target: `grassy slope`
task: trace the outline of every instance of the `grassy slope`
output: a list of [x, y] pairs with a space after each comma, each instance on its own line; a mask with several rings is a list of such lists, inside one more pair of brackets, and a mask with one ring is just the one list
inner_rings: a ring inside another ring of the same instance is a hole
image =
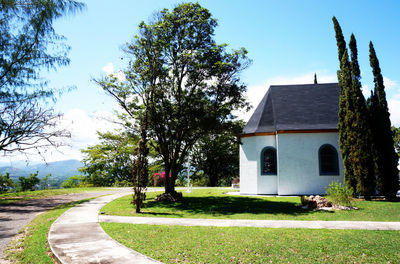
[[201, 190], [193, 190], [193, 193], [184, 193], [184, 201], [177, 203], [167, 203], [155, 202], [151, 199], [158, 193], [148, 193], [148, 198], [145, 203], [145, 208], [142, 209], [143, 213], [138, 215], [134, 214], [134, 209], [131, 203], [131, 196], [125, 196], [110, 203], [103, 207], [101, 211], [109, 215], [171, 217], [198, 218], [219, 218], [242, 219], [265, 219], [288, 220], [337, 220], [360, 221], [400, 221], [400, 203], [379, 201], [360, 201], [353, 204], [361, 209], [360, 210], [327, 212], [325, 211], [316, 211], [304, 210], [299, 207], [300, 201], [300, 197], [247, 197], [227, 195], [222, 193], [227, 190], [217, 189], [205, 189]]
[[103, 229], [112, 237], [121, 243], [148, 256], [166, 263], [398, 263], [400, 256], [400, 231], [333, 230], [285, 229], [272, 229], [241, 227], [193, 227], [140, 225], [109, 223], [101, 223]]
[[77, 204], [90, 200], [90, 199], [80, 201], [59, 206], [44, 213], [39, 215], [26, 226], [21, 232], [21, 234], [18, 240], [12, 242], [4, 253], [7, 259], [9, 259], [11, 263], [16, 263], [29, 264], [27, 263], [53, 264], [54, 262], [51, 257], [52, 255], [51, 251], [47, 242], [47, 235], [51, 225], [59, 216], [69, 209]]
[[88, 192], [103, 191], [107, 189], [108, 188], [102, 187], [91, 187], [89, 188], [77, 188], [57, 189], [53, 189], [33, 191], [20, 192], [12, 193], [8, 193], [0, 194], [0, 204], [4, 204], [23, 200], [29, 200], [42, 198], [51, 196], [58, 195], [73, 193], [79, 193]]

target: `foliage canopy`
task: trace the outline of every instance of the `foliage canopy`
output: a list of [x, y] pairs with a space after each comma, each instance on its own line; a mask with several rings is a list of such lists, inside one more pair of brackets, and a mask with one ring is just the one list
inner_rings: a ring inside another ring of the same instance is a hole
[[394, 144], [382, 75], [373, 45], [370, 42], [370, 63], [373, 70], [375, 88], [367, 102], [366, 102], [361, 90], [360, 73], [358, 61], [357, 45], [353, 33], [351, 36], [349, 45], [351, 58], [349, 62], [348, 53], [341, 29], [339, 24], [335, 17], [333, 17], [333, 22], [336, 35], [340, 65], [340, 69], [338, 72], [339, 85], [341, 89], [339, 104], [339, 120], [338, 124], [340, 149], [342, 153], [343, 161], [345, 169], [345, 180], [347, 185], [352, 188], [355, 194], [364, 195], [366, 200], [376, 193], [376, 183], [378, 183], [378, 190], [387, 198], [391, 198], [395, 197], [397, 190], [398, 171], [397, 167], [398, 163], [398, 157], [394, 149]]
[[201, 177], [206, 177], [207, 186], [229, 186], [234, 178], [239, 176], [239, 141], [237, 135], [241, 133], [245, 124], [243, 121], [236, 121], [232, 130], [227, 131], [217, 134], [204, 135], [194, 146], [192, 154], [192, 166], [194, 166], [198, 172], [201, 172]]
[[374, 77], [374, 82], [375, 86], [369, 101], [370, 117], [373, 138], [374, 140], [375, 156], [378, 191], [388, 199], [395, 199], [398, 188], [398, 162], [399, 158], [396, 152], [394, 144], [394, 137], [391, 126], [390, 115], [388, 108], [383, 78], [376, 53], [371, 41], [369, 45], [370, 57], [370, 63]]
[[24, 151], [44, 146], [57, 145], [54, 138], [69, 136], [67, 131], [53, 129], [59, 116], [53, 113], [53, 110], [44, 106], [44, 101], [55, 98], [55, 90], [47, 89], [47, 82], [41, 78], [40, 71], [54, 69], [60, 66], [68, 65], [69, 61], [67, 54], [69, 47], [63, 43], [64, 38], [54, 32], [53, 21], [61, 16], [78, 11], [83, 8], [83, 4], [72, 0], [58, 0], [26, 1], [9, 0], [0, 2], [0, 139], [0, 151], [7, 153], [15, 151]]
[[179, 5], [171, 11], [164, 9], [155, 15], [154, 19], [148, 23], [142, 22], [139, 26], [139, 33], [132, 42], [126, 46], [125, 53], [131, 58], [123, 80], [110, 76], [97, 81], [102, 88], [117, 100], [123, 109], [135, 120], [140, 120], [141, 113], [147, 112], [149, 138], [154, 140], [154, 147], [163, 160], [166, 174], [171, 174], [171, 178], [166, 177], [165, 186], [166, 193], [175, 193], [174, 185], [177, 175], [182, 169], [190, 150], [199, 138], [208, 134], [229, 129], [235, 117], [231, 114], [232, 110], [249, 107], [244, 97], [246, 87], [240, 80], [239, 73], [248, 66], [250, 61], [246, 56], [247, 52], [244, 48], [227, 52], [227, 44], [217, 44], [214, 39], [214, 31], [217, 23], [208, 10], [202, 7], [197, 3], [185, 3]]
[[134, 158], [134, 152], [138, 143], [138, 137], [134, 135], [130, 135], [128, 136], [126, 132], [118, 133], [110, 133], [112, 132], [102, 133], [98, 132], [100, 143], [94, 146], [89, 147], [81, 152], [85, 155], [83, 160], [84, 166], [78, 170], [87, 175], [85, 181], [96, 186], [111, 186], [118, 182], [131, 182], [132, 163]]

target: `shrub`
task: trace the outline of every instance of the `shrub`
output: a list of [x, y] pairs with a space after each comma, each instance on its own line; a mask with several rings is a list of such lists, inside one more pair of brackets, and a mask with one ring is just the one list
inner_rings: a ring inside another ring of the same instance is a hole
[[352, 202], [353, 191], [344, 184], [340, 182], [333, 181], [327, 188], [326, 193], [328, 197], [327, 197], [332, 203], [334, 205], [350, 206]]
[[64, 188], [74, 188], [78, 187], [80, 182], [83, 180], [83, 176], [77, 175], [73, 176], [72, 176], [63, 181], [61, 185]]
[[44, 176], [42, 180], [41, 187], [43, 189], [48, 189], [50, 187], [49, 180], [49, 178], [53, 175], [50, 173], [46, 175], [45, 174], [45, 178]]
[[195, 187], [201, 186], [199, 187], [206, 186], [207, 186], [208, 180], [206, 177], [203, 177], [201, 178], [194, 179], [191, 181], [192, 185], [193, 186], [197, 186]]
[[184, 181], [180, 179], [176, 179], [175, 184], [176, 187], [179, 187], [177, 186], [181, 187], [185, 187], [187, 185], [187, 181]]
[[29, 177], [25, 178], [26, 177], [19, 177], [19, 183], [22, 191], [29, 191], [27, 190], [34, 191], [35, 189], [35, 185], [36, 185], [40, 183], [40, 179], [36, 176], [38, 176], [38, 172], [34, 173], [31, 173]]
[[125, 180], [116, 180], [114, 184], [112, 185], [115, 187], [132, 187], [133, 185], [131, 181]]
[[237, 177], [233, 179], [232, 184], [239, 184], [240, 182], [240, 181], [239, 177]]
[[6, 192], [10, 190], [14, 187], [14, 184], [12, 180], [9, 175], [9, 173], [5, 173], [4, 175], [0, 175], [0, 193], [2, 193]]
[[95, 186], [91, 183], [88, 183], [84, 181], [80, 181], [77, 187], [80, 188], [84, 188], [93, 187]]
[[301, 204], [304, 206], [308, 205], [309, 201], [309, 198], [307, 196], [303, 195], [301, 197]]

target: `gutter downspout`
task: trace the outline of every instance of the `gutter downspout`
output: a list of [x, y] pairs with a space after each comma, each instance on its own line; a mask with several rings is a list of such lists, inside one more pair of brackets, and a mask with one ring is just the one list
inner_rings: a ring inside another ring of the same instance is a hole
[[276, 131], [275, 138], [276, 150], [276, 154], [277, 170], [277, 187], [276, 185], [277, 191], [277, 195], [279, 195], [279, 189], [280, 183], [279, 185], [280, 179], [280, 172], [279, 159], [280, 161], [279, 156], [279, 148], [278, 141], [279, 143], [278, 136], [278, 131]]

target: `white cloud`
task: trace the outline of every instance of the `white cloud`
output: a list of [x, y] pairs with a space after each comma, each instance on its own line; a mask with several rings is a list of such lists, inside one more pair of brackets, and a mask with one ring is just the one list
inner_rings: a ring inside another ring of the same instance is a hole
[[90, 143], [93, 139], [97, 131], [105, 132], [111, 129], [113, 125], [103, 119], [113, 118], [113, 115], [109, 112], [95, 112], [91, 115], [89, 115], [81, 109], [72, 109], [66, 113], [63, 117], [62, 121], [62, 125], [65, 125], [66, 129], [71, 132], [71, 140], [75, 142], [86, 142]]
[[[65, 139], [58, 139], [68, 146], [59, 147], [58, 149], [52, 148], [44, 149], [40, 150], [47, 162], [62, 160], [73, 159], [81, 160], [82, 158], [81, 149], [84, 149], [99, 142], [96, 131], [104, 132], [113, 131], [120, 127], [116, 124], [106, 120], [115, 120], [115, 116], [110, 112], [102, 111], [95, 112], [90, 115], [80, 109], [72, 109], [64, 114], [59, 123], [57, 129], [67, 129], [71, 134], [71, 138]], [[32, 155], [27, 156], [19, 154], [12, 155], [12, 160], [24, 160], [28, 158], [31, 161], [43, 161], [43, 158], [38, 155], [37, 156], [35, 151], [32, 151]], [[10, 161], [10, 157], [0, 157], [0, 161]]]
[[[246, 121], [250, 118], [254, 110], [257, 106], [265, 94], [268, 89], [270, 85], [296, 84], [308, 84], [313, 83], [314, 79], [314, 72], [291, 76], [276, 76], [266, 80], [261, 84], [250, 86], [248, 87], [247, 96], [248, 100], [253, 107], [249, 112], [245, 113], [241, 111], [234, 113], [240, 118]], [[319, 74], [317, 70], [317, 79], [318, 83], [328, 83], [337, 82], [337, 79], [336, 75], [331, 75], [327, 74], [322, 71], [324, 73], [320, 73]]]
[[[395, 90], [395, 89], [399, 87], [397, 81], [387, 78], [389, 77], [383, 76], [384, 83], [386, 92]], [[366, 98], [370, 97], [371, 93], [371, 90], [373, 90], [374, 83], [372, 81], [372, 87], [371, 87], [368, 85], [363, 85], [362, 87], [362, 91], [365, 98]]]
[[391, 124], [397, 127], [400, 127], [400, 99], [396, 98], [394, 98], [389, 100], [388, 101], [388, 105], [390, 114]]
[[386, 90], [390, 90], [391, 89], [398, 86], [398, 82], [394, 80], [392, 80], [385, 76], [383, 76], [384, 83], [385, 87]]
[[115, 77], [118, 81], [122, 82], [126, 80], [126, 78], [125, 74], [121, 71], [117, 71], [116, 73], [112, 62], [111, 62], [102, 67], [103, 73], [104, 71], [107, 75], [111, 75]]
[[371, 88], [370, 90], [369, 85], [363, 85], [361, 89], [363, 94], [365, 98], [369, 98], [371, 94]]
[[102, 69], [107, 75], [115, 73], [114, 72], [114, 68], [113, 63], [109, 62], [109, 63], [105, 65]]
[[122, 82], [126, 80], [126, 76], [125, 75], [122, 71], [118, 71], [118, 72], [111, 74], [118, 79], [118, 81]]
[[102, 132], [112, 131], [118, 128], [118, 125], [109, 121], [110, 120], [114, 120], [115, 116], [111, 112], [101, 111], [95, 112], [91, 115], [89, 115], [81, 109], [71, 109], [64, 115], [60, 123], [60, 127], [70, 131], [72, 137], [68, 140], [71, 147], [63, 147], [62, 150], [67, 152], [75, 158], [80, 159], [81, 157], [80, 150], [86, 148], [91, 145], [98, 144], [97, 131]]
[[[399, 127], [400, 125], [400, 87], [398, 81], [394, 80], [391, 79], [385, 76], [383, 76], [383, 77], [385, 88], [388, 104], [389, 111], [390, 113], [390, 117], [392, 125]], [[371, 96], [370, 95], [370, 90], [371, 90], [368, 85], [364, 85], [363, 87], [363, 93], [366, 98]], [[364, 91], [364, 87], [366, 87], [367, 91]]]

